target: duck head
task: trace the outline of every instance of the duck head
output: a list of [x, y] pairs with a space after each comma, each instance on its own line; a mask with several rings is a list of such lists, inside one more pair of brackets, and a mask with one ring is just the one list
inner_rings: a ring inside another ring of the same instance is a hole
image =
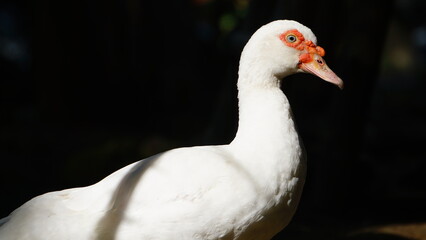
[[[341, 89], [343, 88], [343, 82], [327, 65], [324, 59], [325, 51], [322, 47], [317, 46], [317, 41], [315, 36], [311, 30], [305, 26], [295, 21], [287, 20], [278, 20], [265, 25], [255, 32], [246, 45], [243, 51], [240, 61], [240, 69], [239, 74], [241, 78], [251, 79], [251, 82], [255, 82], [262, 83], [262, 80], [253, 80], [256, 79], [272, 79], [270, 78], [281, 79], [289, 75], [300, 72], [313, 74], [328, 82], [335, 84]], [[267, 84], [264, 80], [262, 84]]]

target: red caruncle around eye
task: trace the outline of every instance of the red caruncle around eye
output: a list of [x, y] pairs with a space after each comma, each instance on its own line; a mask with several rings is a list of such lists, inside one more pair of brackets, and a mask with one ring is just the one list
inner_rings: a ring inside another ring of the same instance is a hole
[[303, 35], [298, 31], [295, 29], [291, 29], [293, 30], [289, 30], [283, 33], [279, 36], [281, 41], [285, 43], [287, 46], [295, 48], [299, 50], [303, 50], [304, 47], [303, 46], [301, 43], [305, 40]]

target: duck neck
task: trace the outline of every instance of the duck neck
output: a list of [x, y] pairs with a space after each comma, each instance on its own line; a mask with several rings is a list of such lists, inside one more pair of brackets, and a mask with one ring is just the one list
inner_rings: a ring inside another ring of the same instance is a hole
[[[238, 95], [239, 103], [239, 124], [236, 136], [231, 145], [252, 156], [258, 156], [263, 159], [255, 158], [261, 161], [282, 161], [282, 159], [294, 159], [295, 155], [300, 154], [300, 148], [298, 136], [295, 128], [288, 100], [279, 87], [279, 79], [273, 76], [265, 82], [276, 83], [265, 86], [251, 86], [246, 82], [256, 82], [249, 79], [241, 79], [240, 75], [238, 87], [239, 91]], [[287, 153], [291, 155], [286, 157]]]

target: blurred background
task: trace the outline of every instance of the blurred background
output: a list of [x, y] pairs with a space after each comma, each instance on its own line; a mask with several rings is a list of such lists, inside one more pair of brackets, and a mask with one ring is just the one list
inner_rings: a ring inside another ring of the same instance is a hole
[[325, 58], [328, 64], [346, 83], [343, 91], [313, 76], [300, 74], [286, 78], [282, 87], [291, 102], [300, 133], [307, 149], [309, 163], [307, 181], [300, 205], [293, 222], [273, 239], [426, 239], [426, 93], [426, 0], [365, 1], [345, 0], [302, 1], [292, 0], [177, 0], [173, 1], [113, 0], [98, 1], [2, 0], [0, 4], [0, 216], [5, 216], [31, 198], [45, 192], [92, 184], [125, 165], [165, 150], [183, 146], [230, 143], [237, 129], [236, 82], [239, 56], [243, 47], [253, 32], [262, 25], [277, 19], [294, 19], [310, 27], [327, 53]]

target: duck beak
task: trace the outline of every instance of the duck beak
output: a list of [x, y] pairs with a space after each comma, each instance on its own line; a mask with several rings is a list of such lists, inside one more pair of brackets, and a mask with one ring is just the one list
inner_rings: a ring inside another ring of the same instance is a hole
[[343, 82], [327, 65], [324, 60], [319, 54], [315, 53], [305, 53], [300, 56], [300, 59], [299, 68], [305, 72], [308, 73], [315, 75], [321, 78], [326, 81], [327, 81], [336, 85], [341, 89], [343, 89]]

